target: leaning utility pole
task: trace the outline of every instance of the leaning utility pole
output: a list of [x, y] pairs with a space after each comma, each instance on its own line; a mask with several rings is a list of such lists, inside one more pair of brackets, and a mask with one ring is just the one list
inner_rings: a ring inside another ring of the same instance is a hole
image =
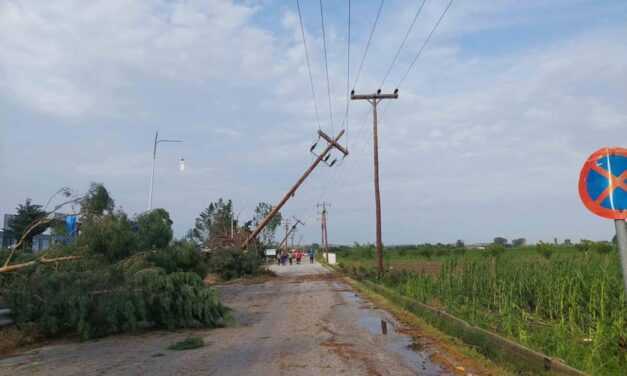
[[321, 216], [321, 246], [324, 251], [326, 261], [328, 262], [328, 243], [327, 220], [327, 205], [330, 206], [329, 203], [323, 201], [323, 202], [316, 205], [318, 208], [322, 207]]
[[366, 100], [373, 106], [373, 138], [374, 160], [374, 186], [375, 196], [376, 218], [376, 247], [379, 277], [383, 275], [383, 263], [381, 225], [381, 207], [380, 200], [379, 177], [378, 137], [378, 124], [377, 105], [384, 99], [398, 99], [398, 89], [394, 90], [393, 94], [382, 94], [380, 89], [374, 94], [360, 95], [356, 95], [354, 91], [351, 91], [351, 100]]
[[245, 241], [242, 245], [242, 248], [247, 248], [248, 244], [257, 236], [289, 199], [291, 197], [293, 197], [296, 191], [304, 181], [317, 166], [321, 161], [326, 162], [330, 156], [330, 151], [334, 148], [338, 150], [346, 156], [348, 155], [348, 151], [338, 143], [339, 140], [343, 135], [345, 131], [343, 130], [333, 139], [320, 130], [318, 130], [319, 137], [324, 139], [327, 143], [326, 147], [320, 155], [318, 155], [316, 159], [299, 179], [296, 183], [283, 197], [278, 203], [259, 224], [249, 237]]
[[295, 217], [294, 218], [295, 222], [291, 227], [290, 229], [289, 224], [287, 219], [285, 222], [285, 227], [286, 233], [283, 239], [279, 244], [278, 249], [282, 249], [284, 243], [285, 245], [285, 250], [287, 253], [288, 249], [288, 240], [289, 236], [293, 234], [296, 229], [297, 225], [303, 225], [305, 224]]

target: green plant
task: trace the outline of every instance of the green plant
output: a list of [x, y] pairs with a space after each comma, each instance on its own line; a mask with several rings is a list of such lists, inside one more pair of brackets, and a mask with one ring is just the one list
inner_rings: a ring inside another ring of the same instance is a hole
[[173, 233], [171, 227], [173, 222], [170, 218], [169, 213], [164, 209], [158, 208], [142, 214], [137, 217], [135, 221], [137, 225], [137, 235], [138, 249], [142, 250], [157, 249], [162, 249], [168, 246], [173, 237]]
[[[610, 252], [605, 243], [584, 242], [586, 250], [590, 248], [596, 252], [573, 252], [578, 247], [550, 245], [531, 246], [508, 252], [506, 257], [492, 257], [492, 249], [484, 252], [486, 258], [472, 250], [463, 255], [443, 257], [441, 267], [437, 273], [388, 271], [383, 279], [377, 279], [375, 265], [369, 260], [339, 258], [345, 270], [357, 278], [384, 284], [406, 296], [443, 309], [476, 325], [499, 333], [534, 349], [565, 360], [568, 364], [592, 374], [607, 375], [622, 374], [627, 366], [627, 353], [624, 345], [627, 340], [627, 308], [618, 256], [617, 252]], [[390, 257], [390, 265], [401, 262], [405, 265], [433, 263], [417, 257], [411, 260]], [[420, 250], [428, 249], [435, 246], [419, 245]], [[595, 251], [597, 247], [602, 247], [602, 252]]]
[[208, 271], [208, 266], [206, 258], [202, 255], [196, 244], [190, 241], [180, 241], [164, 249], [155, 251], [148, 254], [147, 259], [148, 261], [170, 273], [179, 271], [194, 272], [202, 278], [205, 277]]
[[197, 274], [185, 272], [166, 273], [163, 269], [147, 265], [137, 270], [123, 267], [123, 263], [111, 264], [104, 257], [99, 261], [91, 257], [77, 262], [65, 264], [56, 268], [45, 265], [39, 265], [17, 274], [6, 290], [6, 298], [18, 327], [34, 324], [41, 334], [51, 336], [66, 333], [76, 333], [83, 339], [94, 338], [116, 333], [131, 331], [144, 327], [172, 328], [205, 327], [221, 326], [228, 310], [220, 303], [214, 290], [205, 286]]
[[495, 243], [488, 246], [486, 250], [488, 255], [495, 258], [500, 256], [505, 253], [505, 248], [503, 245]]
[[210, 256], [209, 267], [212, 272], [219, 274], [222, 278], [226, 280], [259, 274], [260, 273], [263, 259], [255, 252], [248, 252], [237, 249], [221, 249], [212, 252]]
[[180, 341], [179, 341], [167, 347], [169, 350], [173, 350], [178, 351], [194, 349], [204, 347], [205, 345], [203, 338], [196, 336], [192, 336]]
[[124, 212], [119, 212], [98, 217], [87, 217], [85, 222], [81, 225], [81, 233], [78, 239], [78, 244], [87, 248], [91, 253], [103, 255], [113, 262], [120, 260], [129, 256], [137, 250], [137, 237], [133, 230], [133, 225]]
[[[30, 226], [38, 220], [43, 218], [46, 214], [41, 205], [33, 205], [31, 199], [26, 199], [24, 204], [20, 204], [16, 209], [16, 214], [13, 218], [9, 220], [8, 227], [8, 233], [13, 235], [18, 240], [26, 231]], [[49, 227], [49, 223], [43, 223], [38, 225], [29, 232], [28, 233], [25, 238], [25, 245], [26, 249], [31, 249], [33, 237], [44, 232]]]
[[539, 242], [536, 246], [536, 250], [540, 255], [546, 259], [550, 259], [553, 255], [555, 251], [555, 247], [552, 245], [547, 243], [541, 242]]

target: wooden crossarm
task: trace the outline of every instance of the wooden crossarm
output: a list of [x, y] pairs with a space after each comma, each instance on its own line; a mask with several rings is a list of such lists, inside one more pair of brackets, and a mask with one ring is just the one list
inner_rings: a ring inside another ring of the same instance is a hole
[[339, 140], [344, 133], [346, 131], [342, 130], [335, 139], [333, 139], [326, 134], [321, 130], [318, 130], [318, 135], [324, 139], [330, 144], [334, 147], [336, 148], [346, 156], [349, 154], [348, 150], [347, 150], [336, 142]]

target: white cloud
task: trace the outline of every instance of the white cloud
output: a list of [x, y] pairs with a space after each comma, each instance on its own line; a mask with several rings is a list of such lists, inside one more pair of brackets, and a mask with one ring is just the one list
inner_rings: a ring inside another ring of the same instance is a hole
[[36, 1], [9, 1], [0, 5], [0, 94], [6, 98], [12, 98], [29, 108], [58, 116], [74, 117], [112, 112], [124, 104], [125, 91], [137, 84], [137, 79], [166, 79], [200, 85], [215, 80], [252, 80], [265, 79], [272, 74], [273, 58], [273, 42], [271, 34], [249, 23], [257, 8], [235, 4], [228, 0], [160, 2], [156, 0], [146, 1], [114, 0], [91, 2], [64, 0], [43, 3]]

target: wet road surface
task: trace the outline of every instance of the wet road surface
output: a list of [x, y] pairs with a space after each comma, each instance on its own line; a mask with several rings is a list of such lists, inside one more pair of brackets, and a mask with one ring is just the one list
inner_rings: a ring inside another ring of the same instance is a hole
[[[139, 335], [114, 336], [96, 341], [45, 346], [18, 356], [0, 359], [0, 375], [263, 375], [440, 375], [453, 373], [431, 360], [431, 353], [424, 350], [415, 352], [412, 338], [399, 332], [401, 325], [388, 313], [375, 307], [360, 297], [344, 283], [318, 264], [271, 266], [279, 276], [262, 283], [225, 285], [218, 288], [225, 304], [233, 308], [236, 324], [230, 327], [212, 330], [178, 331], [174, 332], [154, 331]], [[207, 345], [199, 349], [183, 351], [169, 351], [167, 347], [191, 334], [203, 337]]]

